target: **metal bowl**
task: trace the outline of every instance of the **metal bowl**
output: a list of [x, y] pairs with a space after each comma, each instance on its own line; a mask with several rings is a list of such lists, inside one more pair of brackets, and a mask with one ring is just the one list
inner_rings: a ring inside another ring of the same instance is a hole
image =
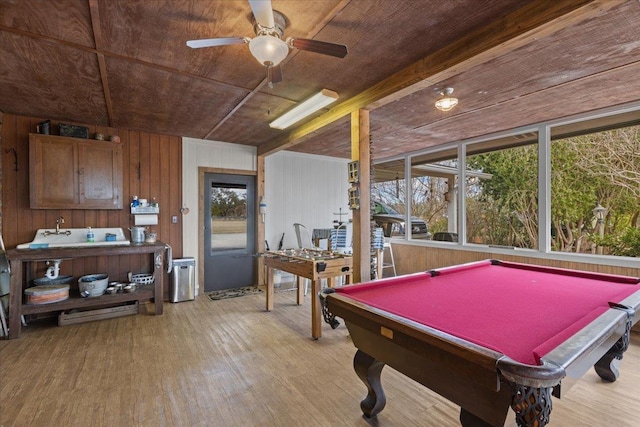
[[32, 284], [35, 286], [47, 285], [51, 285], [70, 284], [73, 280], [73, 276], [67, 275], [63, 276], [61, 275], [54, 279], [46, 277], [37, 278], [32, 280]]
[[106, 274], [94, 274], [90, 275], [86, 275], [79, 278], [78, 284], [81, 295], [91, 297], [97, 297], [103, 295], [108, 285], [109, 280], [109, 276]]

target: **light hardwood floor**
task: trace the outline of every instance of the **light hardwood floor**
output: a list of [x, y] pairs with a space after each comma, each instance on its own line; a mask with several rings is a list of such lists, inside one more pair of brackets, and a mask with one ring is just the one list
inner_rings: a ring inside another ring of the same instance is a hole
[[[376, 419], [367, 421], [361, 415], [359, 403], [365, 394], [365, 388], [353, 371], [352, 362], [355, 350], [343, 325], [335, 331], [323, 324], [323, 337], [317, 341], [310, 339], [310, 313], [309, 296], [302, 307], [295, 305], [295, 292], [276, 293], [274, 312], [264, 312], [264, 294], [211, 302], [202, 294], [196, 301], [165, 305], [165, 314], [157, 317], [144, 314], [71, 326], [29, 325], [18, 340], [0, 341], [0, 426], [351, 426], [422, 426], [437, 427], [458, 426], [458, 407], [388, 367], [383, 370], [383, 382], [387, 395], [387, 406]], [[563, 427], [606, 426], [630, 427], [640, 425], [640, 336], [634, 333], [631, 346], [621, 363], [621, 378], [615, 383], [603, 383], [593, 371], [588, 372], [561, 400], [554, 400], [550, 426]]]

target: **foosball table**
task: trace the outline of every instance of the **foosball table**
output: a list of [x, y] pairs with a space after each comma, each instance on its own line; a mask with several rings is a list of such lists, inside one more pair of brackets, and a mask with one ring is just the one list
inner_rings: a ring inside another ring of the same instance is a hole
[[274, 299], [274, 270], [284, 271], [297, 276], [297, 303], [301, 305], [304, 295], [304, 279], [311, 280], [312, 337], [317, 340], [321, 335], [321, 309], [318, 294], [321, 290], [322, 279], [326, 279], [328, 287], [333, 287], [337, 277], [345, 276], [345, 284], [351, 283], [353, 266], [352, 256], [322, 250], [306, 249], [291, 249], [278, 251], [269, 251], [264, 254], [264, 260], [267, 272], [266, 311], [273, 311]]

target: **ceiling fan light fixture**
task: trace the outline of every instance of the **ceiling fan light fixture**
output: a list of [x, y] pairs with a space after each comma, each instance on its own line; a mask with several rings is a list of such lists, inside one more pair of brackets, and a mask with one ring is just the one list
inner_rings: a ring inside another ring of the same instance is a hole
[[249, 41], [249, 48], [253, 56], [263, 65], [277, 66], [288, 54], [289, 48], [285, 42], [278, 38], [270, 35], [259, 35]]
[[440, 91], [441, 97], [435, 102], [435, 106], [438, 110], [446, 112], [454, 108], [458, 103], [458, 98], [452, 96], [454, 89], [450, 87], [448, 87]]
[[326, 89], [322, 89], [322, 90], [305, 101], [290, 110], [270, 123], [269, 126], [276, 129], [285, 129], [337, 100], [339, 96], [336, 92]]

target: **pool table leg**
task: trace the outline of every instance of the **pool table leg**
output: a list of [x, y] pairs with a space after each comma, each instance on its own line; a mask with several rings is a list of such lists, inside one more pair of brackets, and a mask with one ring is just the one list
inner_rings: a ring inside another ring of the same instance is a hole
[[552, 405], [551, 399], [553, 387], [532, 387], [511, 383], [512, 399], [511, 407], [515, 413], [516, 417], [516, 422], [519, 427], [545, 427], [549, 422]]
[[612, 382], [616, 381], [620, 374], [618, 368], [614, 365], [614, 361], [618, 358], [609, 350], [594, 366], [594, 368], [599, 377], [603, 380], [608, 382]]
[[604, 381], [611, 382], [616, 381], [620, 374], [618, 369], [614, 364], [614, 360], [621, 360], [625, 351], [628, 349], [630, 336], [631, 324], [631, 317], [630, 315], [626, 325], [625, 333], [620, 338], [598, 361], [594, 366], [596, 372]]
[[370, 418], [375, 416], [382, 411], [386, 404], [386, 397], [381, 384], [381, 372], [385, 364], [377, 360], [359, 349], [354, 358], [354, 368], [357, 375], [363, 382], [367, 388], [368, 393], [365, 399], [361, 401], [360, 405], [365, 417]]

